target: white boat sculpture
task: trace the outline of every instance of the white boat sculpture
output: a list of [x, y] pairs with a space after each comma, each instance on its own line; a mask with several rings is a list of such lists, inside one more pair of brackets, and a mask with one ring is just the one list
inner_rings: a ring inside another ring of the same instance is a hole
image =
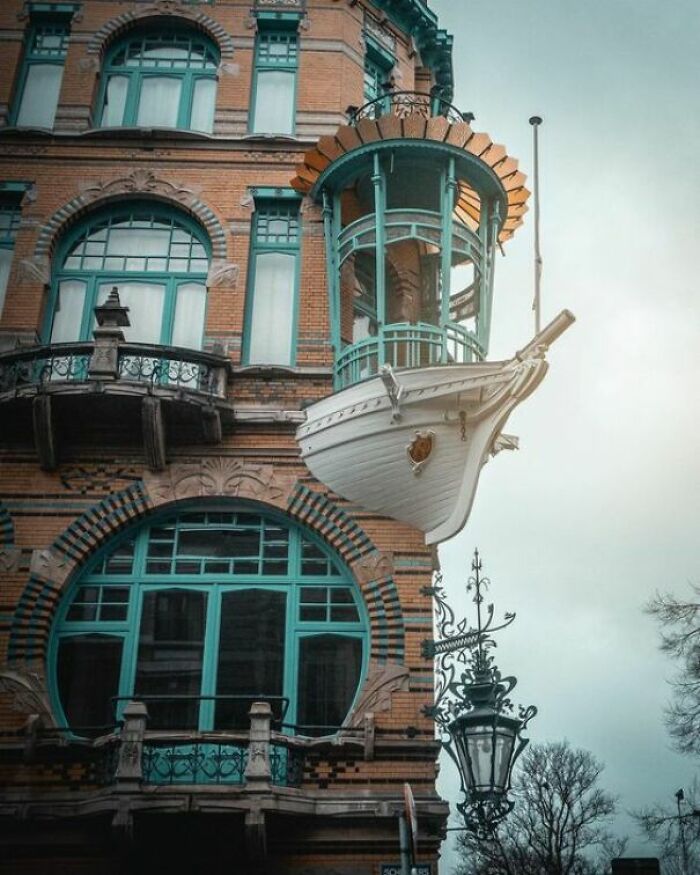
[[535, 390], [549, 369], [544, 357], [550, 345], [574, 322], [574, 316], [565, 309], [509, 361], [438, 365], [393, 371], [387, 366], [382, 373], [340, 391], [310, 406], [296, 436], [304, 460], [313, 475], [341, 496], [369, 510], [409, 524], [424, 532], [427, 544], [437, 544], [460, 532], [468, 519], [482, 465], [501, 449], [517, 447], [517, 439], [501, 433], [512, 410]]

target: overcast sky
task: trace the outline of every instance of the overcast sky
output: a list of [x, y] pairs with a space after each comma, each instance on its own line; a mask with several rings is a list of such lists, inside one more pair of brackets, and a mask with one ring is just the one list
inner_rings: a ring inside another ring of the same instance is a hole
[[[480, 547], [497, 611], [516, 610], [517, 621], [500, 639], [496, 662], [505, 673], [519, 676], [515, 701], [540, 708], [529, 733], [534, 742], [566, 738], [605, 761], [604, 786], [619, 795], [621, 811], [659, 800], [674, 803], [673, 792], [691, 783], [697, 764], [672, 752], [661, 719], [674, 666], [658, 651], [657, 629], [641, 609], [658, 588], [684, 594], [689, 581], [699, 582], [700, 450], [700, 291], [698, 287], [700, 164], [697, 152], [700, 141], [700, 2], [691, 0], [505, 0], [498, 3], [431, 0], [441, 22], [455, 37], [456, 105], [477, 115], [473, 126], [505, 145], [529, 176], [532, 167], [530, 115], [544, 116], [540, 137], [544, 323], [565, 307], [574, 311], [578, 322], [556, 342], [549, 355], [550, 371], [541, 387], [514, 413], [505, 430], [521, 436], [520, 452], [499, 454], [483, 471], [472, 514], [464, 531], [439, 550], [455, 611], [470, 609], [463, 587], [474, 545]], [[491, 358], [507, 357], [531, 337], [533, 211], [497, 263]], [[631, 836], [627, 855], [650, 855], [627, 816], [619, 815], [616, 829]], [[452, 803], [457, 797], [456, 778], [445, 762], [440, 790]], [[446, 848], [440, 873], [449, 874], [455, 856]]]

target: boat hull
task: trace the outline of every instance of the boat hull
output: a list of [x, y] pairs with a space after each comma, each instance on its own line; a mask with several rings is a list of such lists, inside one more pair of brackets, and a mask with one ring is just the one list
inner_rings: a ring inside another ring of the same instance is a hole
[[304, 461], [315, 477], [348, 500], [374, 512], [406, 523], [424, 532], [427, 544], [435, 544], [454, 536], [468, 520], [482, 466], [499, 448], [498, 438], [512, 410], [536, 389], [549, 367], [543, 357], [547, 344], [534, 345], [536, 340], [510, 361], [439, 366], [385, 373], [341, 391], [308, 407], [306, 421], [296, 432]]

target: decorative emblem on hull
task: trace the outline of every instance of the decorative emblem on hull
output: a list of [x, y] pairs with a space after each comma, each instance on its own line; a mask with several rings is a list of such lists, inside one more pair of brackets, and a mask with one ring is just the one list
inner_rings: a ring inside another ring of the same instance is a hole
[[434, 430], [431, 429], [423, 431], [416, 431], [414, 439], [406, 448], [406, 452], [414, 475], [419, 475], [430, 460], [432, 454], [436, 443], [436, 436]]

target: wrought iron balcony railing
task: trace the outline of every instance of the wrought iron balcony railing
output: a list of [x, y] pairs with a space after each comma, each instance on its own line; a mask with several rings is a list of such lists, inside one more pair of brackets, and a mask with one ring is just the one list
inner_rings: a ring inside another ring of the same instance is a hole
[[432, 365], [456, 363], [460, 364], [483, 360], [485, 353], [473, 332], [458, 323], [450, 322], [442, 327], [425, 323], [402, 323], [382, 325], [375, 336], [365, 338], [345, 348], [337, 358], [335, 368], [336, 389], [341, 389], [377, 374], [383, 365], [388, 364], [396, 369], [425, 367]]
[[74, 386], [91, 381], [128, 381], [157, 387], [182, 389], [224, 399], [226, 391], [228, 361], [223, 357], [195, 350], [164, 346], [119, 342], [115, 347], [104, 346], [95, 341], [88, 342], [47, 345], [0, 354], [0, 395], [19, 395], [23, 390], [65, 386]]
[[471, 120], [474, 116], [470, 113], [462, 113], [450, 103], [437, 95], [428, 93], [409, 91], [387, 91], [387, 93], [378, 97], [359, 108], [349, 111], [349, 124], [354, 126], [364, 119], [376, 119], [389, 115], [402, 119], [412, 116], [418, 116], [426, 119], [441, 116], [446, 118], [450, 123], [454, 123]]

